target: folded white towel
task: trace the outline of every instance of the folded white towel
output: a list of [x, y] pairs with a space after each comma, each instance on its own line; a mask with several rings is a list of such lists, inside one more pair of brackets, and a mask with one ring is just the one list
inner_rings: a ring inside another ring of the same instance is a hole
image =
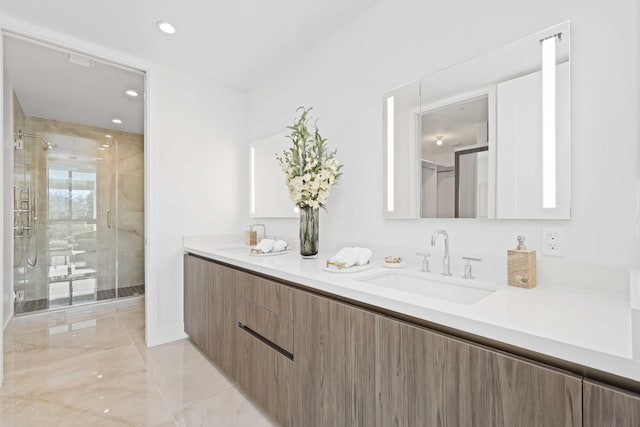
[[351, 267], [355, 265], [366, 265], [369, 261], [373, 252], [369, 248], [352, 247], [347, 247], [343, 248], [331, 258], [331, 262], [343, 264], [343, 268], [347, 268]]
[[287, 247], [288, 246], [287, 242], [286, 242], [282, 240], [276, 240], [273, 245], [273, 251], [276, 252], [284, 251]]
[[262, 239], [254, 248], [254, 249], [263, 251], [261, 252], [263, 253], [267, 253], [271, 252], [274, 248], [274, 243], [276, 242], [272, 239]]
[[331, 262], [343, 264], [343, 268], [348, 268], [356, 264], [358, 260], [358, 253], [354, 248], [348, 247], [343, 248], [331, 258]]
[[357, 265], [362, 266], [362, 265], [366, 265], [370, 260], [372, 253], [371, 249], [367, 248], [354, 248], [358, 250], [358, 256]]

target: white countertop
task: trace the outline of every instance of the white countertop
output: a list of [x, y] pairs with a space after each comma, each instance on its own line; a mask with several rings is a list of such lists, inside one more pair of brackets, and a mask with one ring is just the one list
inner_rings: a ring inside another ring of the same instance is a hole
[[[387, 289], [383, 291], [356, 279], [387, 270], [374, 255], [374, 267], [363, 272], [348, 274], [335, 274], [323, 270], [325, 260], [330, 258], [333, 253], [321, 253], [316, 260], [302, 259], [296, 251], [281, 255], [266, 257], [250, 256], [248, 247], [223, 237], [184, 237], [184, 251], [191, 253], [336, 295], [466, 332], [640, 382], [640, 361], [633, 358], [632, 317], [636, 317], [628, 297], [554, 286], [529, 289], [492, 285], [497, 290], [474, 304], [466, 305], [428, 297], [413, 297]], [[420, 273], [438, 278], [440, 274]], [[418, 270], [410, 266], [403, 270]], [[475, 283], [483, 284], [479, 278]]]

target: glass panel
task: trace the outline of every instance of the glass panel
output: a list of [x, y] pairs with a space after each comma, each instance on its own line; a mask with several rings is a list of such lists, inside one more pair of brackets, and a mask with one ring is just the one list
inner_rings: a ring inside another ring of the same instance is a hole
[[47, 188], [49, 209], [48, 224], [49, 237], [48, 276], [48, 296], [50, 307], [91, 302], [115, 296], [116, 281], [115, 276], [115, 230], [112, 217], [115, 181], [113, 175], [110, 150], [91, 140], [84, 140], [84, 148], [89, 156], [83, 160], [73, 156], [50, 158], [48, 164], [48, 184]]

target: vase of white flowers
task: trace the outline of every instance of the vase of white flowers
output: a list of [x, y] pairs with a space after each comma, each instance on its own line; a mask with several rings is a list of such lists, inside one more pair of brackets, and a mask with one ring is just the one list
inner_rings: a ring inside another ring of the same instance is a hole
[[312, 130], [309, 129], [309, 112], [312, 108], [306, 109], [301, 107], [296, 111], [302, 111], [300, 117], [288, 128], [292, 132], [287, 136], [292, 142], [292, 147], [284, 152], [278, 159], [282, 169], [285, 174], [290, 197], [300, 211], [300, 251], [303, 258], [315, 258], [318, 252], [319, 232], [319, 207], [324, 208], [332, 186], [336, 183], [341, 175], [340, 171], [342, 167], [336, 159], [336, 150], [329, 150], [325, 139], [320, 134], [316, 124]]

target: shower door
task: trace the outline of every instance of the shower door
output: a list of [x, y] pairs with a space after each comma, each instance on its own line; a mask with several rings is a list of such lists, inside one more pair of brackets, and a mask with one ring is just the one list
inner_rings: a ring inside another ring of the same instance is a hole
[[116, 188], [115, 158], [109, 145], [86, 139], [82, 145], [82, 152], [69, 156], [50, 154], [47, 164], [48, 222], [48, 235], [47, 280], [49, 307], [72, 305], [102, 300], [116, 297], [117, 238], [116, 227]]

